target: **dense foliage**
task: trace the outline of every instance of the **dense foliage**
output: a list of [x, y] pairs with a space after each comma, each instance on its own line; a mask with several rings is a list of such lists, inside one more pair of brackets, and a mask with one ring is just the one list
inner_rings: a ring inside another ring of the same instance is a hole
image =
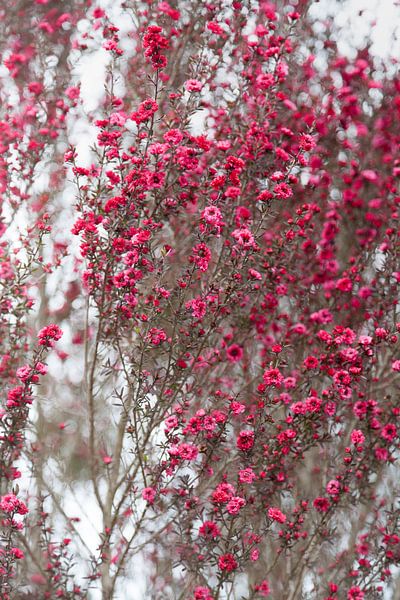
[[201, 0], [160, 2], [131, 0], [98, 5], [87, 0], [12, 0], [1, 9], [0, 150], [1, 237], [0, 256], [0, 373], [3, 388], [0, 427], [0, 591], [2, 600], [32, 599], [233, 600], [269, 597], [274, 600], [399, 598], [400, 549], [398, 475], [400, 422], [399, 283], [400, 80], [395, 63], [379, 64], [366, 47], [348, 58], [339, 54], [333, 20], [318, 20], [307, 1]]

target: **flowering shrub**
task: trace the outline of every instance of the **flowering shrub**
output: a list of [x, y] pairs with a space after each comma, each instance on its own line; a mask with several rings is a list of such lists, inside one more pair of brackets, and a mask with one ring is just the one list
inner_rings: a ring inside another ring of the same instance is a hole
[[[400, 159], [400, 79], [389, 65], [379, 64], [365, 48], [346, 59], [337, 49], [333, 24], [313, 21], [312, 2], [217, 1], [95, 3], [71, 0], [61, 3], [15, 0], [1, 18], [1, 61], [6, 74], [2, 81], [0, 185], [2, 216], [0, 227], [0, 319], [3, 396], [0, 423], [0, 589], [2, 598], [101, 598], [207, 600], [272, 598], [290, 600], [317, 598], [328, 600], [397, 597], [400, 554], [398, 490], [400, 336], [398, 230]], [[91, 98], [79, 69], [95, 55], [99, 74], [104, 63], [104, 93]]]

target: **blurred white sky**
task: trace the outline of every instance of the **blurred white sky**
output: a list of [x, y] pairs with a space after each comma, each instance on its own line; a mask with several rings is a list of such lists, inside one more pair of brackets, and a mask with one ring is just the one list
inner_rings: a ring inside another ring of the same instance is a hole
[[381, 58], [400, 57], [400, 0], [320, 0], [314, 2], [310, 10], [311, 14], [319, 17], [334, 18], [335, 22], [342, 30], [343, 35], [339, 38], [339, 50], [345, 54], [351, 53], [353, 48], [362, 45], [367, 36], [372, 40], [372, 52]]

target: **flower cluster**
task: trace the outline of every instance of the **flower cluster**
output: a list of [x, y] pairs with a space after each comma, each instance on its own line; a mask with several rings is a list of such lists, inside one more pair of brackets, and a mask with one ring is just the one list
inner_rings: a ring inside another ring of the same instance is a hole
[[[0, 20], [0, 47], [6, 76], [0, 83], [0, 201], [5, 205], [0, 225], [0, 374], [5, 391], [0, 417], [0, 591], [6, 600], [22, 591], [33, 597], [84, 599], [92, 593], [111, 600], [134, 585], [136, 557], [146, 561], [144, 596], [223, 600], [237, 595], [296, 599], [312, 583], [311, 593], [325, 600], [374, 598], [395, 592], [394, 574], [400, 565], [400, 511], [394, 502], [400, 444], [398, 266], [400, 86], [394, 72], [376, 64], [366, 48], [347, 58], [339, 54], [335, 24], [316, 26], [306, 1], [296, 0], [296, 10], [271, 1], [146, 2], [132, 11], [124, 1], [113, 10], [70, 1], [71, 13], [44, 0], [12, 4]], [[70, 65], [98, 53], [107, 61], [99, 102], [88, 111], [87, 85]], [[94, 143], [83, 157], [82, 144], [74, 148], [75, 134], [86, 120]], [[86, 539], [87, 511], [79, 510], [83, 500], [101, 517], [94, 524], [96, 541]], [[15, 480], [29, 481], [29, 489], [42, 491], [26, 507]], [[74, 180], [75, 201], [61, 202], [66, 181]], [[73, 493], [76, 513], [72, 518], [66, 509]], [[128, 27], [118, 27], [110, 19], [127, 17]], [[49, 181], [45, 192], [31, 182]], [[55, 347], [64, 330], [64, 351]], [[315, 48], [325, 49], [315, 65]]]
[[162, 33], [162, 28], [155, 25], [153, 25], [148, 27], [144, 36], [143, 37], [143, 46], [145, 49], [145, 56], [149, 58], [154, 69], [158, 70], [166, 67], [167, 63], [167, 58], [163, 52], [169, 48], [169, 41]]

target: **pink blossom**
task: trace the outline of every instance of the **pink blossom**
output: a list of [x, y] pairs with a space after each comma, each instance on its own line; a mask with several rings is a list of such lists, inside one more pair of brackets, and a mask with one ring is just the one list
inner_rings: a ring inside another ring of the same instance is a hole
[[52, 324], [47, 326], [40, 330], [38, 334], [39, 344], [50, 348], [54, 346], [54, 342], [59, 340], [63, 334], [62, 330], [56, 324]]
[[235, 491], [232, 485], [224, 482], [218, 485], [212, 494], [212, 501], [217, 504], [226, 504], [233, 496]]
[[[28, 365], [25, 365], [17, 369], [16, 374], [19, 379], [24, 382], [32, 378], [31, 377], [33, 372], [32, 368]], [[37, 375], [36, 378], [37, 380]]]
[[306, 151], [310, 151], [316, 147], [316, 143], [314, 137], [308, 134], [301, 134], [300, 139], [299, 145], [302, 150]]
[[221, 555], [218, 561], [218, 565], [220, 570], [228, 572], [228, 573], [233, 571], [238, 567], [238, 563], [234, 557], [231, 553], [226, 553], [228, 554]]
[[330, 480], [326, 486], [326, 490], [328, 494], [332, 496], [335, 496], [339, 493], [340, 489], [340, 485], [338, 481], [336, 480]]
[[199, 586], [195, 588], [193, 599], [194, 597], [194, 600], [213, 600], [214, 597], [211, 594], [208, 588], [200, 586]]
[[287, 518], [285, 514], [277, 508], [272, 507], [268, 509], [268, 517], [273, 520], [277, 522], [282, 524], [286, 522]]
[[219, 537], [221, 536], [221, 532], [218, 526], [215, 522], [210, 521], [206, 521], [200, 526], [199, 530], [199, 534], [200, 536], [214, 539]]
[[245, 499], [238, 496], [233, 496], [229, 501], [226, 506], [226, 508], [227, 512], [231, 515], [237, 515], [242, 507], [245, 506], [246, 502]]
[[190, 79], [185, 81], [185, 89], [189, 92], [200, 92], [203, 86], [202, 82], [199, 81], [195, 79]]
[[263, 375], [263, 379], [266, 385], [269, 386], [274, 386], [279, 387], [283, 384], [284, 379], [279, 369], [275, 368], [271, 368], [266, 370]]
[[262, 597], [267, 597], [270, 593], [270, 588], [269, 584], [267, 580], [263, 580], [260, 584], [255, 585], [254, 590]]
[[148, 333], [147, 336], [147, 340], [153, 345], [157, 346], [167, 340], [167, 336], [164, 330], [155, 328], [151, 328]]
[[235, 344], [233, 344], [226, 349], [227, 357], [230, 362], [238, 362], [242, 359], [243, 355], [243, 350], [239, 345]]
[[253, 469], [249, 467], [239, 471], [238, 476], [239, 474], [239, 481], [242, 483], [251, 483], [256, 479], [256, 475], [253, 470]]
[[351, 437], [351, 442], [355, 445], [361, 445], [364, 443], [365, 439], [365, 437], [361, 430], [353, 430], [350, 437]]
[[5, 495], [0, 498], [0, 509], [5, 512], [9, 514], [14, 513], [24, 515], [28, 513], [28, 509], [26, 505], [13, 494], [11, 493], [6, 495]]
[[203, 272], [207, 271], [211, 257], [211, 252], [205, 243], [199, 243], [193, 247], [192, 251], [192, 255], [189, 257], [189, 261], [193, 263]]
[[21, 549], [14, 547], [13, 546], [10, 550], [11, 554], [15, 557], [15, 559], [19, 560], [24, 558], [24, 553]]
[[239, 434], [237, 438], [236, 444], [239, 449], [243, 451], [250, 451], [254, 444], [254, 432], [250, 430], [244, 430], [239, 433]]
[[245, 249], [250, 249], [255, 247], [255, 243], [254, 238], [250, 230], [244, 227], [244, 228], [237, 229], [232, 232], [232, 236], [236, 239], [237, 244]]
[[149, 504], [153, 504], [154, 500], [156, 496], [156, 492], [154, 488], [150, 487], [147, 487], [142, 490], [142, 498], [148, 502]]
[[330, 503], [328, 499], [324, 497], [318, 497], [314, 499], [313, 504], [314, 508], [319, 512], [324, 513], [328, 511], [330, 507]]

